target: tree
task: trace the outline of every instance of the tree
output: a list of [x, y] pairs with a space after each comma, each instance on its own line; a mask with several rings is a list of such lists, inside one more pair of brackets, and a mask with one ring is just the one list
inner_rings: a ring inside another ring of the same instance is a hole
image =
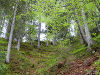
[[16, 1], [16, 5], [14, 13], [13, 19], [12, 23], [11, 28], [9, 39], [8, 46], [6, 59], [6, 63], [9, 63], [10, 61], [10, 53], [12, 40], [13, 33], [15, 22], [17, 12], [18, 0]]
[[19, 32], [19, 33], [18, 37], [19, 35], [18, 40], [17, 49], [19, 52], [20, 48], [20, 44], [22, 40], [23, 34], [23, 30], [25, 22], [25, 17], [23, 15], [22, 24], [20, 27]]
[[[22, 40], [23, 36], [23, 33], [25, 25], [25, 19], [26, 15], [25, 17], [26, 9], [27, 9], [26, 6], [26, 2], [24, 1], [21, 2], [22, 7], [20, 8], [20, 12], [18, 13], [23, 13], [18, 15], [21, 15], [21, 22], [22, 22], [20, 26], [19, 32], [17, 36], [18, 36], [18, 41], [17, 48], [18, 52], [20, 49], [20, 44]], [[21, 10], [21, 8], [22, 8], [22, 9]], [[23, 14], [23, 15], [22, 16], [22, 14]]]
[[47, 38], [46, 37], [47, 41], [46, 46], [48, 46], [48, 25], [47, 28], [47, 34], [46, 36]]
[[40, 39], [41, 27], [41, 23], [39, 23], [38, 28], [38, 48], [40, 48]]
[[86, 40], [88, 44], [88, 50], [91, 50], [91, 45], [95, 44], [94, 43], [94, 42], [91, 36], [87, 23], [85, 14], [83, 8], [82, 8], [81, 12], [83, 17], [84, 25], [86, 37]]

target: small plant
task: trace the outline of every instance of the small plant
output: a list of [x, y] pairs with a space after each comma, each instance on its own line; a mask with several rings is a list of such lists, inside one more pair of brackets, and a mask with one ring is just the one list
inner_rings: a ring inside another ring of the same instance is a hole
[[[93, 64], [96, 66], [97, 66], [96, 71], [96, 75], [100, 75], [100, 58], [98, 61], [97, 59], [97, 61]], [[99, 59], [100, 57], [99, 55]]]
[[[9, 68], [7, 64], [5, 64], [5, 61], [6, 51], [1, 50], [0, 53], [0, 74], [3, 74], [1, 75], [5, 74], [5, 71]], [[1, 49], [2, 49], [2, 48], [1, 47]]]

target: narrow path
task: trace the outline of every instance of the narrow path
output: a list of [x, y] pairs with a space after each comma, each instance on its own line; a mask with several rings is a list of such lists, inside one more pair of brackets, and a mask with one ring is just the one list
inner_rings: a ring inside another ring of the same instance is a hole
[[[91, 56], [87, 58], [82, 60], [77, 60], [70, 64], [70, 69], [72, 70], [68, 71], [70, 70], [65, 70], [67, 71], [63, 72], [63, 69], [59, 69], [57, 72], [57, 75], [95, 75], [95, 72], [96, 68], [97, 67], [93, 66], [94, 61], [98, 60], [99, 58], [95, 56]], [[100, 55], [100, 54], [99, 53], [99, 55]]]

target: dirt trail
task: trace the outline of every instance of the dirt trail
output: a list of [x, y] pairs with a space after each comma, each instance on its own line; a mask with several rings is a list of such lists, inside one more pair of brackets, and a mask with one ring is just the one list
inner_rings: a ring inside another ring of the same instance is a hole
[[[91, 56], [82, 60], [77, 60], [70, 64], [70, 66], [71, 70], [69, 71], [65, 70], [67, 71], [63, 72], [63, 69], [59, 69], [59, 71], [57, 71], [57, 75], [95, 75], [95, 72], [96, 68], [97, 67], [93, 66], [94, 61], [98, 60], [99, 58], [98, 57], [94, 55], [95, 56]], [[100, 54], [99, 53], [99, 55], [100, 55]], [[87, 72], [88, 72], [88, 73], [87, 74]]]

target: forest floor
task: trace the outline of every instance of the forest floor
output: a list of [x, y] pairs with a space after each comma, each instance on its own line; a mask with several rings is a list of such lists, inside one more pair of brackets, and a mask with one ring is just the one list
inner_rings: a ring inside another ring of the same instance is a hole
[[[96, 65], [95, 67], [94, 62], [98, 60], [99, 58], [98, 59], [97, 55], [100, 55], [100, 53], [95, 53], [95, 54], [86, 58], [81, 60], [82, 59], [78, 59], [69, 64], [70, 68], [70, 69], [64, 67], [60, 67], [62, 68], [56, 70], [55, 73], [51, 74], [54, 75], [96, 75]], [[38, 70], [45, 67], [46, 66], [44, 66], [40, 64], [41, 65], [37, 65], [39, 66], [35, 69], [31, 69], [30, 72], [30, 74], [28, 75], [36, 75], [36, 69], [38, 69]], [[29, 57], [30, 60], [35, 64], [37, 64], [36, 59], [38, 58], [33, 58]], [[42, 59], [44, 58], [39, 58]], [[100, 75], [100, 71], [99, 74]], [[40, 75], [42, 75], [41, 73]], [[43, 75], [45, 75], [44, 73]], [[45, 64], [44, 63], [44, 65], [45, 65]], [[65, 65], [65, 64], [64, 63], [64, 65]], [[49, 75], [50, 75], [50, 74], [49, 73]]]
[[[100, 53], [96, 53], [95, 55], [91, 56], [90, 56], [86, 58], [81, 60], [79, 59], [71, 63], [70, 64], [70, 71], [67, 69], [64, 70], [66, 71], [62, 70], [64, 69], [62, 68], [57, 71], [57, 75], [96, 75], [96, 70], [97, 72], [96, 68], [97, 68], [94, 64], [94, 62], [98, 60], [99, 59], [96, 55], [100, 55]], [[99, 74], [97, 75], [100, 75], [100, 70], [99, 72], [98, 70]], [[100, 49], [99, 48], [99, 50], [100, 50]], [[63, 71], [64, 71], [64, 72], [63, 73]]]
[[[64, 67], [64, 65], [68, 64], [66, 63], [62, 66], [60, 67], [62, 68], [58, 68], [59, 63], [58, 61], [57, 65], [56, 63], [54, 64], [53, 65], [54, 67], [53, 68], [54, 70], [55, 64], [56, 64], [56, 68], [57, 68], [54, 72], [55, 73], [49, 73], [48, 75], [97, 75], [96, 73], [97, 70], [95, 69], [98, 68], [94, 65], [95, 61], [96, 61], [100, 58], [97, 56], [100, 56], [100, 53], [96, 52], [96, 53], [86, 58], [82, 59], [78, 59], [73, 61], [68, 61], [70, 62], [69, 67], [69, 68]], [[38, 64], [38, 61], [35, 61], [39, 58], [34, 57], [36, 58], [32, 57], [28, 56], [28, 57], [31, 61], [32, 62], [36, 65], [37, 64], [39, 65], [34, 69], [32, 69], [31, 68], [30, 73], [29, 75], [37, 75], [36, 72], [40, 69], [42, 71], [43, 71], [46, 69], [42, 70], [42, 69], [47, 66], [44, 64], [49, 62], [46, 62], [51, 59], [49, 59], [46, 61], [42, 62], [39, 63], [42, 63], [42, 65], [40, 64]], [[48, 57], [53, 57], [51, 55], [53, 54], [51, 53], [56, 54], [56, 53], [52, 52], [48, 52], [46, 55], [45, 51], [43, 56], [40, 55], [40, 56], [39, 60], [43, 61], [44, 58], [47, 58], [48, 54], [50, 56]], [[39, 75], [47, 75], [47, 74], [48, 73], [44, 74], [40, 73]], [[48, 68], [48, 72], [50, 72], [50, 69], [49, 69], [50, 68], [52, 69], [51, 67], [50, 67]], [[100, 75], [100, 70], [99, 72], [98, 70], [99, 74], [97, 74]], [[64, 60], [60, 61], [61, 62]], [[98, 50], [100, 50], [99, 48]], [[42, 54], [41, 52], [40, 54]]]
[[[4, 60], [6, 55], [7, 45], [7, 41], [3, 39], [1, 40], [0, 41], [0, 47], [2, 51], [0, 52], [5, 54], [0, 58], [0, 62], [2, 57], [3, 59], [1, 63], [1, 64], [3, 63], [5, 72], [3, 72], [7, 74], [2, 74], [0, 73], [2, 75], [100, 75], [100, 61], [99, 61], [99, 65], [97, 65], [93, 64], [97, 61], [98, 61], [100, 54], [100, 52], [96, 52], [91, 55], [91, 53], [89, 56], [85, 55], [85, 59], [84, 57], [83, 59], [85, 52], [84, 48], [82, 48], [84, 52], [78, 52], [79, 54], [76, 54], [78, 55], [80, 54], [81, 55], [83, 54], [82, 58], [78, 56], [79, 58], [75, 59], [77, 58], [73, 55], [71, 54], [70, 53], [67, 47], [53, 46], [46, 47], [42, 46], [38, 49], [39, 48], [35, 48], [37, 44], [36, 43], [33, 45], [29, 45], [29, 43], [22, 43], [21, 46], [21, 50], [19, 51], [17, 51], [15, 47], [17, 43], [13, 42], [14, 43], [12, 47], [11, 56], [10, 60], [11, 60], [10, 64], [4, 64]], [[64, 64], [65, 59], [65, 57], [67, 61]], [[99, 66], [99, 70], [97, 70], [97, 67]], [[94, 74], [97, 72], [98, 72], [98, 74]], [[100, 49], [97, 50], [100, 51]], [[78, 50], [80, 51], [80, 49]]]

